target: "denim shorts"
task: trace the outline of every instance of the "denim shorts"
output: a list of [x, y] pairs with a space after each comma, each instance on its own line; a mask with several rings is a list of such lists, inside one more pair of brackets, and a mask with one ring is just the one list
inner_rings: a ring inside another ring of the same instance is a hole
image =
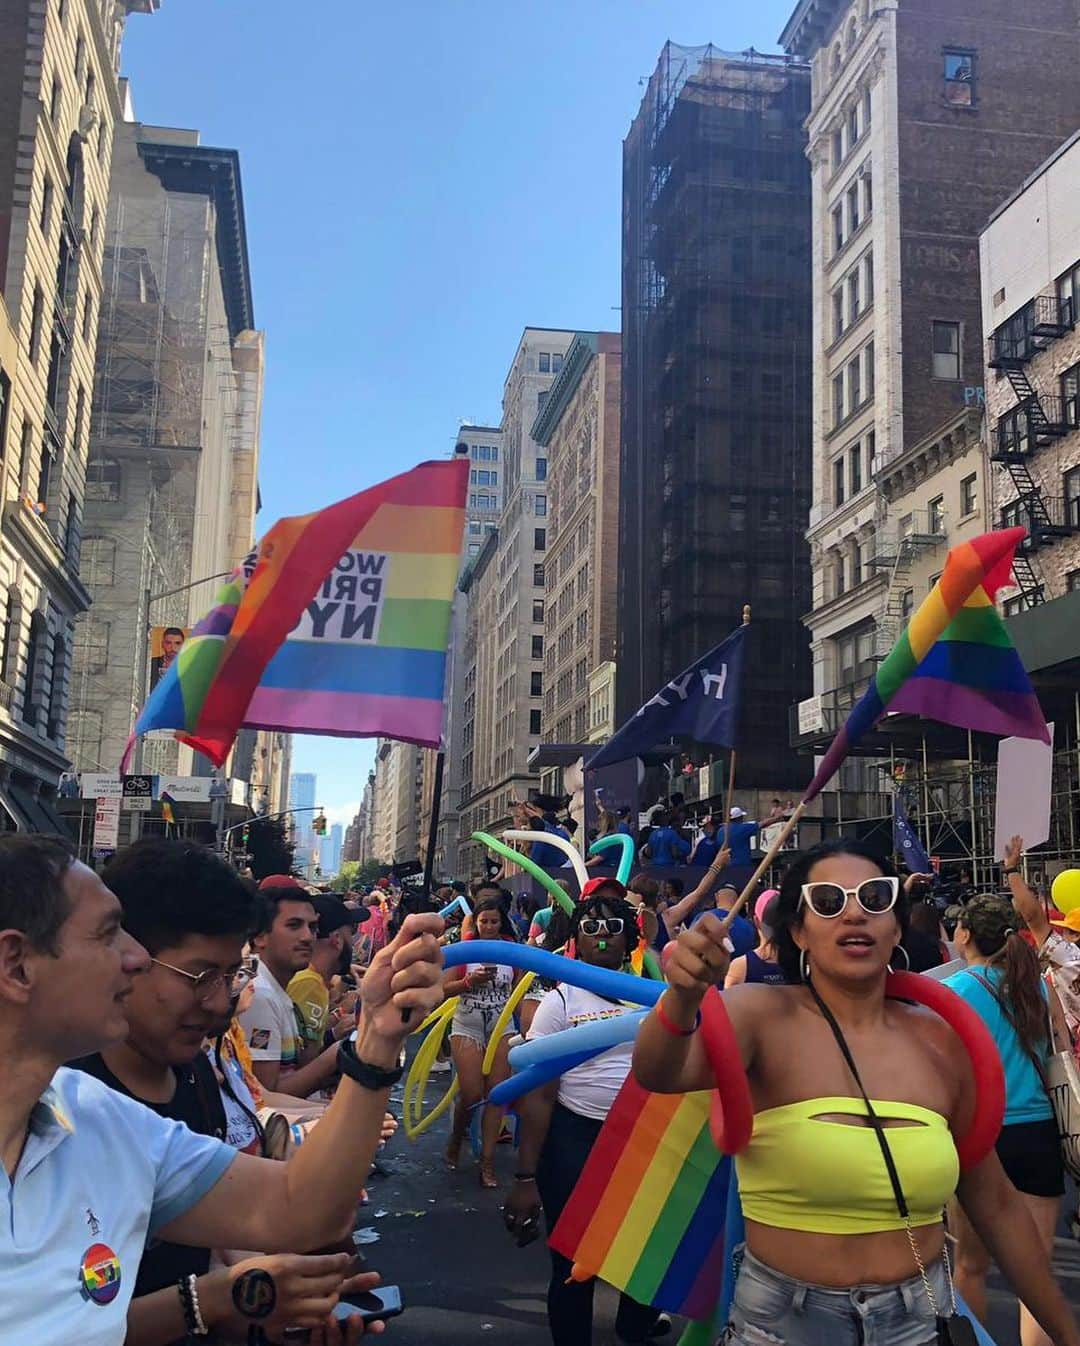
[[[919, 1275], [893, 1285], [863, 1285], [848, 1289], [823, 1287], [793, 1279], [773, 1270], [743, 1249], [727, 1331], [721, 1339], [725, 1346], [937, 1346], [936, 1316]], [[944, 1265], [940, 1259], [927, 1267], [927, 1273], [939, 1310], [948, 1314], [952, 1305]]]

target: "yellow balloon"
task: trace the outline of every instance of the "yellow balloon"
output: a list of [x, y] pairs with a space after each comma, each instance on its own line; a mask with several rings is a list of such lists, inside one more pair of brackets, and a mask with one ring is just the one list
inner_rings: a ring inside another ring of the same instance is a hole
[[1064, 870], [1054, 878], [1051, 890], [1053, 901], [1058, 910], [1066, 914], [1080, 906], [1080, 869], [1073, 869]]

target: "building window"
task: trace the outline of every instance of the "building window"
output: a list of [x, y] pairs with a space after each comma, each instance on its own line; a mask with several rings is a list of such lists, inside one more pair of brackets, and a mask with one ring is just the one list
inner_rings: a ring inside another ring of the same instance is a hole
[[833, 245], [834, 254], [839, 253], [844, 245], [843, 207], [839, 205], [832, 210]]
[[107, 502], [118, 502], [121, 497], [122, 469], [119, 460], [108, 457], [98, 457], [90, 460], [87, 466], [85, 496], [88, 501]]
[[540, 697], [543, 693], [543, 687], [542, 683], [543, 677], [542, 672], [538, 671], [532, 671], [530, 675], [530, 697]]
[[872, 94], [869, 88], [865, 90], [863, 97], [863, 111], [864, 129], [869, 129], [872, 123]]
[[844, 420], [844, 378], [842, 373], [834, 376], [832, 381], [833, 403], [833, 417], [834, 425], [838, 425]]
[[928, 533], [935, 535], [944, 534], [944, 497], [940, 495], [928, 501], [927, 511]]
[[544, 652], [544, 637], [541, 635], [533, 635], [531, 638], [531, 657], [534, 659], [542, 659]]
[[849, 449], [849, 465], [850, 489], [852, 497], [862, 490], [862, 451], [860, 443], [856, 443]]
[[839, 506], [843, 504], [845, 499], [845, 471], [843, 457], [835, 460], [833, 467], [834, 475], [834, 505]]
[[1074, 429], [1080, 427], [1080, 363], [1065, 371], [1061, 376], [1061, 392], [1066, 423]]
[[854, 323], [860, 314], [860, 282], [859, 271], [856, 269], [847, 276], [847, 291], [849, 322]]
[[871, 430], [867, 433], [866, 440], [866, 453], [867, 475], [868, 481], [872, 479], [875, 466], [876, 436], [876, 430]]
[[1076, 323], [1080, 315], [1080, 263], [1077, 264], [1057, 280], [1057, 293], [1064, 310], [1062, 316], [1064, 320], [1071, 324]]
[[906, 624], [911, 617], [914, 607], [914, 593], [913, 589], [908, 589], [903, 592], [901, 603], [901, 613], [902, 619]]
[[72, 446], [76, 454], [81, 457], [83, 433], [85, 414], [85, 390], [80, 382], [77, 390], [74, 421], [72, 436]]
[[867, 254], [864, 260], [864, 299], [865, 307], [869, 308], [874, 302], [874, 268], [872, 252]]
[[55, 739], [60, 737], [62, 699], [67, 661], [67, 643], [61, 632], [54, 632], [51, 641], [51, 675], [47, 711], [46, 733], [49, 737]]
[[944, 53], [944, 96], [947, 103], [954, 106], [974, 106], [976, 99], [976, 87], [975, 52], [971, 50], [946, 49]]
[[538, 708], [529, 711], [529, 732], [531, 736], [539, 736], [541, 732], [541, 712]]
[[1080, 467], [1074, 467], [1064, 473], [1062, 479], [1065, 504], [1066, 521], [1069, 526], [1080, 529]]
[[540, 373], [547, 373], [551, 372], [551, 356], [549, 352], [540, 352], [538, 355], [538, 368]]
[[541, 551], [546, 550], [546, 528], [534, 528], [534, 550]]
[[564, 362], [564, 355], [560, 353], [552, 353], [552, 372], [557, 373], [562, 370]]
[[46, 173], [43, 182], [41, 207], [39, 217], [39, 225], [42, 233], [47, 236], [50, 232], [54, 194], [54, 189], [51, 177]]
[[49, 106], [49, 117], [55, 124], [59, 117], [61, 105], [62, 91], [62, 87], [61, 82], [58, 76], [54, 75], [52, 81]]
[[28, 419], [24, 418], [22, 422], [20, 440], [19, 457], [17, 465], [17, 483], [20, 493], [25, 489], [27, 478], [27, 470], [30, 457], [31, 445], [33, 437], [33, 429]]
[[833, 132], [832, 137], [832, 166], [834, 171], [838, 170], [843, 162], [843, 130], [842, 126], [838, 126]]
[[974, 514], [977, 507], [977, 498], [976, 494], [977, 474], [973, 473], [961, 480], [960, 487], [960, 513], [962, 518]]
[[1065, 578], [1066, 591], [1069, 592], [1080, 590], [1080, 569], [1076, 569], [1066, 573]]
[[873, 211], [873, 182], [872, 175], [868, 172], [864, 172], [861, 177], [863, 196], [863, 219], [869, 219]]
[[849, 143], [853, 146], [858, 142], [860, 136], [859, 123], [859, 113], [858, 102], [851, 104], [848, 113], [848, 119], [847, 126]]
[[533, 585], [536, 587], [543, 587], [545, 581], [544, 566], [542, 563], [534, 564], [533, 573]]
[[932, 324], [932, 374], [934, 378], [957, 381], [960, 377], [960, 324], [956, 322], [940, 321], [935, 320]]
[[862, 404], [862, 375], [860, 358], [856, 356], [847, 366], [848, 388], [848, 406], [853, 411]]
[[833, 339], [837, 340], [844, 332], [844, 295], [842, 286], [832, 293], [833, 319]]
[[480, 536], [482, 531], [480, 522], [474, 520], [468, 522], [468, 532], [470, 536]]
[[547, 497], [544, 495], [536, 495], [534, 498], [534, 511], [537, 516], [546, 516], [547, 510]]
[[42, 328], [44, 297], [40, 285], [36, 285], [34, 292], [29, 342], [29, 348], [31, 361], [36, 363], [40, 353], [41, 345]]
[[1018, 594], [1006, 599], [1003, 604], [1003, 612], [1006, 617], [1012, 617], [1021, 613], [1026, 610], [1026, 602], [1023, 594]]
[[536, 461], [535, 478], [537, 482], [546, 481], [547, 477], [547, 459], [544, 457], [537, 457]]
[[0, 651], [0, 679], [9, 686], [13, 686], [17, 675], [18, 654], [21, 636], [21, 621], [22, 609], [20, 592], [14, 588], [10, 588], [7, 593], [3, 637], [3, 645]]
[[42, 437], [41, 454], [36, 501], [41, 505], [47, 505], [53, 472], [58, 455], [58, 447], [55, 437], [47, 427]]
[[862, 548], [858, 540], [854, 540], [852, 547], [852, 573], [851, 577], [852, 587], [857, 586], [862, 583], [863, 575]]
[[847, 195], [848, 219], [848, 226], [849, 234], [854, 234], [860, 226], [859, 190], [857, 184], [853, 184], [848, 190]]
[[873, 398], [875, 391], [875, 344], [870, 341], [863, 350], [865, 395], [866, 400]]
[[838, 554], [834, 563], [834, 596], [838, 598], [845, 593], [845, 564], [843, 554]]
[[481, 544], [473, 542], [468, 544], [468, 549], [467, 554], [471, 557], [476, 557], [479, 553]]
[[543, 623], [544, 619], [544, 600], [533, 600], [532, 607], [532, 619], [534, 623]]
[[112, 586], [115, 582], [116, 543], [112, 539], [96, 536], [84, 538], [80, 561], [80, 576], [91, 590], [99, 587]]

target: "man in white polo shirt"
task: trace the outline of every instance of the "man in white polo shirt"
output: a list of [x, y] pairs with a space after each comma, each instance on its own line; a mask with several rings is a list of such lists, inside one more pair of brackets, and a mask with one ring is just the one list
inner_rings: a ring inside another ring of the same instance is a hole
[[[116, 1045], [128, 1035], [123, 1003], [135, 976], [147, 970], [148, 955], [121, 927], [119, 903], [91, 870], [73, 860], [64, 842], [41, 836], [11, 836], [0, 839], [0, 1058], [6, 1063], [0, 1101], [0, 1305], [3, 1340], [46, 1346], [122, 1346], [138, 1262], [149, 1235], [195, 1245], [303, 1252], [333, 1242], [349, 1227], [355, 1198], [378, 1147], [389, 1086], [399, 1077], [398, 1056], [403, 1038], [441, 999], [440, 919], [424, 915], [409, 917], [395, 942], [377, 957], [365, 979], [357, 1038], [341, 1050], [342, 1084], [316, 1131], [288, 1165], [247, 1156], [162, 1117], [79, 1072], [61, 1068], [62, 1062]], [[237, 1278], [232, 1295], [236, 1309], [256, 1327], [271, 1313], [278, 1293], [271, 1273], [255, 1272]], [[321, 1323], [333, 1307], [347, 1258], [328, 1258], [326, 1289], [300, 1327]], [[202, 1333], [199, 1311], [178, 1289], [175, 1336]]]

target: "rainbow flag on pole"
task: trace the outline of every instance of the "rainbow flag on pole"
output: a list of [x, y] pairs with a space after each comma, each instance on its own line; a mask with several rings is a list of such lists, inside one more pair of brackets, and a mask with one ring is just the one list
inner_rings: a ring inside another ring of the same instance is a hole
[[353, 737], [380, 735], [438, 748], [442, 732], [445, 668], [452, 602], [460, 564], [469, 461], [464, 456], [428, 463], [315, 513], [280, 520], [218, 593], [216, 607], [197, 625], [139, 715], [125, 759], [137, 734], [165, 728], [222, 766], [241, 726]]
[[718, 1152], [709, 1132], [709, 1092], [659, 1096], [643, 1089], [630, 1075], [618, 1094], [572, 1194], [550, 1238], [551, 1246], [574, 1262], [574, 1279], [599, 1277], [642, 1303], [700, 1320], [712, 1319], [720, 1298], [725, 1263], [725, 1220], [732, 1161]]
[[907, 627], [830, 746], [803, 800], [809, 803], [824, 787], [857, 742], [889, 711], [903, 711], [972, 730], [1050, 741], [1048, 729], [1031, 682], [994, 606], [996, 592], [1009, 582], [1015, 549], [1027, 534], [1022, 527], [986, 533], [949, 551], [941, 577], [910, 620]]

